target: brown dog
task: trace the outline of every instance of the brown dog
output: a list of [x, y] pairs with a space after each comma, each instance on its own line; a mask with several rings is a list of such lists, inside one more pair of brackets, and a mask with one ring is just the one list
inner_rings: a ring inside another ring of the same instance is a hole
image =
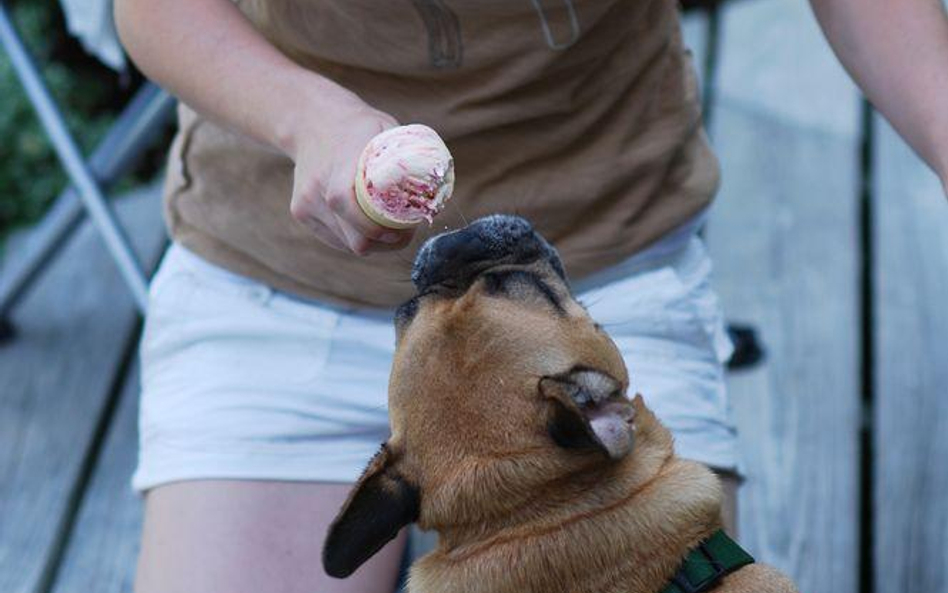
[[[346, 577], [412, 521], [439, 534], [439, 547], [412, 566], [407, 589], [413, 593], [543, 592], [688, 593], [715, 587], [720, 592], [791, 592], [795, 587], [774, 569], [750, 563], [726, 575], [699, 545], [720, 530], [721, 491], [716, 477], [702, 465], [674, 457], [671, 435], [636, 396], [631, 402], [625, 395], [628, 381], [625, 365], [612, 341], [571, 296], [561, 262], [552, 247], [521, 218], [494, 215], [428, 241], [419, 252], [411, 278], [419, 292], [396, 313], [397, 343], [389, 390], [392, 435], [364, 473], [331, 528], [322, 559], [329, 575]], [[695, 588], [693, 580], [707, 581]]]

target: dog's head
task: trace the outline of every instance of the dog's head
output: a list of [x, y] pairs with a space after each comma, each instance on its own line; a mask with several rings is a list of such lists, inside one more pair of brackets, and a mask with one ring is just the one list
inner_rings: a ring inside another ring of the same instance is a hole
[[323, 559], [328, 574], [346, 577], [411, 521], [438, 530], [499, 520], [555, 484], [617, 464], [630, 453], [641, 416], [650, 416], [637, 397], [635, 403], [626, 398], [627, 371], [615, 344], [572, 297], [562, 264], [555, 250], [522, 218], [498, 215], [480, 219], [463, 229], [432, 238], [419, 250], [411, 276], [418, 293], [396, 311], [397, 345], [388, 393], [392, 436], [366, 470], [330, 530]]

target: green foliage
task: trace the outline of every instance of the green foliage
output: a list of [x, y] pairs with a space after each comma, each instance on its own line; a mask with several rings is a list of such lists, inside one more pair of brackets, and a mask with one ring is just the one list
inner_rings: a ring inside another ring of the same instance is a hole
[[[33, 222], [41, 216], [49, 204], [65, 186], [67, 179], [27, 97], [20, 84], [6, 55], [0, 52], [0, 183], [0, 240], [14, 227]], [[113, 118], [113, 110], [107, 105], [115, 96], [115, 75], [103, 73], [101, 68], [85, 68], [56, 59], [54, 53], [67, 41], [57, 2], [49, 0], [18, 2], [11, 7], [16, 25], [36, 62], [42, 66], [43, 78], [58, 104], [66, 115], [69, 128], [86, 155], [102, 136]]]

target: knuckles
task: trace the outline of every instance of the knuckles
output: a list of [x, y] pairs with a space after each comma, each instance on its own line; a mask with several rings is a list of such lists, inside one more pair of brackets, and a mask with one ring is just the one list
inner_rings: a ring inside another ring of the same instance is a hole
[[372, 246], [372, 241], [366, 237], [361, 236], [350, 243], [350, 248], [356, 255], [363, 256], [368, 254]]
[[[334, 191], [324, 192], [317, 182], [299, 188], [290, 203], [290, 212], [292, 217], [312, 229], [317, 235], [322, 236], [326, 230], [313, 228], [312, 222], [326, 216], [326, 210], [344, 219], [348, 219], [348, 197], [344, 192]], [[383, 251], [401, 249], [408, 245], [414, 237], [414, 229], [402, 230], [392, 230], [365, 220], [366, 224], [354, 225], [359, 232], [355, 238], [338, 237], [342, 244], [332, 245], [338, 248], [343, 246], [356, 255], [364, 256], [374, 251]], [[399, 234], [399, 240], [393, 243], [383, 242], [382, 237], [392, 233]]]
[[291, 215], [296, 221], [305, 223], [309, 217], [309, 209], [303, 199], [292, 199], [290, 206], [290, 211]]
[[327, 205], [332, 212], [339, 214], [344, 212], [347, 202], [347, 196], [339, 192], [331, 192], [326, 195], [325, 201]]
[[303, 223], [306, 219], [313, 218], [318, 218], [321, 209], [317, 202], [321, 196], [318, 185], [319, 184], [314, 183], [299, 187], [292, 197], [290, 204], [290, 212], [294, 219]]

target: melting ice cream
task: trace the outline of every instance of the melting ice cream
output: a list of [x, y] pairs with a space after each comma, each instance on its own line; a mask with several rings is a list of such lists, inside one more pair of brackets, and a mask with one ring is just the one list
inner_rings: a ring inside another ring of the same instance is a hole
[[452, 157], [444, 142], [434, 130], [420, 123], [391, 128], [377, 135], [368, 143], [360, 158], [356, 181], [356, 193], [360, 204], [368, 216], [381, 225], [396, 228], [406, 228], [426, 220], [430, 223], [442, 209], [453, 191], [454, 181], [454, 165]]

